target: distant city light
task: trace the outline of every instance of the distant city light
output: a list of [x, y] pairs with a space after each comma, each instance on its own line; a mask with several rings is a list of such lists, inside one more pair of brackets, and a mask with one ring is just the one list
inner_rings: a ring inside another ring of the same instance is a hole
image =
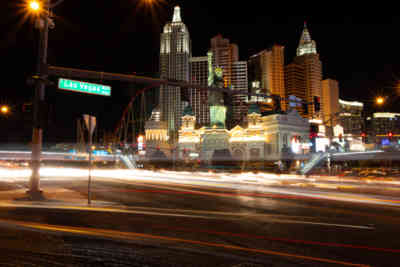
[[382, 113], [374, 113], [373, 116], [375, 118], [380, 118], [395, 119], [396, 117], [400, 117], [400, 113], [391, 113], [386, 112]]
[[363, 107], [365, 105], [361, 102], [353, 101], [347, 101], [339, 99], [339, 104], [351, 106]]

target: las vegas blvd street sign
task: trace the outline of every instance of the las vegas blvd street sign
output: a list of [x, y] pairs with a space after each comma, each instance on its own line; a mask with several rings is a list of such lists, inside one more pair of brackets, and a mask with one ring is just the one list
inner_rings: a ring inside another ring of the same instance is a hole
[[110, 96], [111, 94], [111, 87], [106, 85], [97, 84], [80, 81], [71, 80], [67, 79], [60, 78], [58, 82], [58, 88], [60, 89], [78, 92], [82, 93], [99, 95], [106, 96]]

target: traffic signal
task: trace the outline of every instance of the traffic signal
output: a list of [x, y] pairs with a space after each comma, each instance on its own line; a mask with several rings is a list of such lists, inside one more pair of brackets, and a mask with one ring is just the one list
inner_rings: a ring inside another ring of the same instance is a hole
[[317, 152], [316, 151], [316, 139], [318, 135], [319, 134], [311, 132], [310, 135], [311, 151], [313, 153]]
[[361, 133], [362, 142], [365, 143], [366, 143], [366, 133]]
[[389, 140], [392, 140], [393, 134], [392, 132], [389, 132], [388, 135]]
[[320, 110], [320, 97], [316, 96], [314, 96], [314, 110], [315, 112], [319, 112]]
[[339, 134], [338, 138], [339, 136], [339, 142], [343, 142], [343, 138], [342, 134]]
[[310, 138], [311, 148], [311, 152], [314, 153], [316, 152], [316, 139], [318, 136], [318, 132], [319, 130], [318, 125], [314, 124], [311, 124], [310, 127]]

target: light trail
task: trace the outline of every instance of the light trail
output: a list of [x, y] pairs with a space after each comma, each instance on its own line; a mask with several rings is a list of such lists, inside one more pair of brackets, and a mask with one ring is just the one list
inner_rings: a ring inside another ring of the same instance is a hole
[[[261, 193], [258, 195], [249, 195], [255, 197], [280, 197], [284, 195], [288, 198], [295, 197], [314, 199], [320, 199], [361, 203], [385, 205], [396, 206], [400, 206], [400, 199], [396, 198], [385, 199], [370, 195], [366, 195], [346, 193], [336, 193], [320, 191], [314, 189], [280, 188], [268, 186], [271, 185], [281, 185], [281, 181], [294, 180], [302, 179], [298, 175], [286, 175], [243, 173], [238, 174], [230, 173], [207, 173], [195, 172], [191, 173], [167, 171], [161, 171], [157, 172], [137, 169], [133, 170], [122, 169], [102, 170], [98, 169], [91, 172], [94, 179], [99, 178], [112, 180], [158, 182], [170, 182], [187, 185], [195, 185], [224, 188], [239, 190], [255, 191]], [[40, 173], [42, 180], [57, 180], [64, 179], [87, 180], [88, 173], [88, 169], [66, 168], [41, 168]], [[31, 169], [10, 169], [0, 168], [0, 179], [3, 181], [17, 182], [18, 181], [27, 181], [31, 175]], [[255, 183], [249, 183], [245, 181], [251, 179], [259, 181]], [[267, 196], [262, 194], [276, 194], [279, 196]]]
[[[345, 228], [364, 230], [374, 230], [374, 227], [361, 225], [339, 224], [314, 221], [303, 221], [298, 218], [291, 218], [297, 216], [285, 216], [281, 215], [275, 216], [259, 214], [245, 213], [210, 212], [209, 211], [205, 212], [197, 211], [184, 210], [178, 213], [176, 210], [166, 209], [158, 211], [155, 209], [151, 210], [138, 210], [113, 208], [99, 207], [69, 206], [71, 205], [49, 205], [47, 206], [30, 204], [0, 203], [0, 207], [5, 208], [13, 207], [14, 208], [46, 209], [53, 210], [69, 210], [80, 211], [103, 212], [112, 213], [131, 214], [135, 214], [153, 216], [182, 217], [189, 218], [204, 219], [211, 220], [209, 219], [222, 220], [238, 220], [244, 217], [252, 217], [263, 218], [264, 221], [286, 224], [294, 224], [315, 225], [328, 227]], [[197, 214], [190, 214], [195, 213]]]
[[123, 240], [131, 240], [135, 241], [139, 238], [143, 238], [149, 240], [165, 241], [170, 242], [203, 246], [204, 247], [223, 248], [221, 249], [243, 251], [251, 253], [268, 255], [305, 260], [313, 262], [327, 263], [345, 266], [368, 267], [368, 265], [342, 261], [338, 260], [316, 257], [288, 253], [279, 251], [275, 251], [263, 249], [242, 247], [240, 246], [221, 243], [209, 242], [172, 237], [132, 232], [124, 232], [113, 230], [102, 229], [83, 227], [77, 227], [54, 225], [8, 220], [0, 220], [0, 223], [5, 226], [10, 225], [23, 227], [27, 229], [33, 229], [48, 232], [56, 232], [99, 237], [104, 237]]

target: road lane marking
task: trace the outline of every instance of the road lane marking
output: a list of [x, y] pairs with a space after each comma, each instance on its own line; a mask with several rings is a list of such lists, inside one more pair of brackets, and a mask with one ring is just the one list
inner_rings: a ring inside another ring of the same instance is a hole
[[9, 220], [0, 220], [2, 224], [16, 225], [24, 228], [33, 229], [56, 232], [62, 232], [67, 233], [110, 238], [115, 239], [137, 240], [137, 238], [153, 239], [158, 240], [199, 245], [209, 247], [214, 247], [227, 249], [241, 251], [271, 255], [306, 260], [310, 261], [335, 264], [344, 266], [365, 267], [369, 267], [369, 265], [348, 262], [323, 258], [307, 256], [263, 249], [240, 247], [240, 246], [194, 240], [171, 237], [147, 234], [131, 232], [124, 232], [113, 230], [98, 229], [92, 228], [63, 226], [43, 224]]
[[336, 243], [324, 242], [315, 241], [301, 240], [282, 238], [271, 237], [256, 235], [240, 233], [232, 233], [228, 232], [212, 231], [208, 230], [187, 228], [177, 227], [172, 227], [164, 225], [154, 225], [153, 223], [152, 227], [157, 228], [163, 228], [176, 231], [204, 233], [225, 236], [238, 237], [242, 238], [267, 240], [284, 242], [291, 243], [311, 245], [325, 246], [332, 247], [339, 247], [357, 249], [363, 249], [367, 250], [385, 252], [396, 253], [400, 253], [400, 249], [391, 249], [387, 248], [373, 247], [362, 245], [357, 245]]
[[[121, 190], [121, 192], [127, 192], [131, 191], [153, 193], [187, 194], [202, 195], [212, 196], [229, 197], [245, 196], [254, 197], [264, 197], [288, 199], [305, 199], [316, 200], [327, 199], [337, 201], [365, 203], [372, 203], [384, 205], [385, 204], [397, 206], [400, 204], [400, 200], [394, 200], [359, 196], [354, 194], [337, 194], [329, 192], [315, 192], [306, 193], [284, 190], [270, 190], [270, 192], [251, 192], [247, 193], [243, 192], [213, 192], [199, 191], [187, 189], [179, 189], [168, 186], [161, 186], [151, 183], [155, 181], [149, 181], [140, 185], [161, 189], [162, 190], [139, 189], [129, 189]], [[179, 185], [195, 188], [198, 186], [205, 186], [214, 187], [205, 183], [197, 184], [195, 183], [184, 185], [177, 183]], [[222, 185], [214, 189], [227, 188]], [[126, 181], [118, 179], [120, 184], [126, 182]], [[197, 187], [197, 189], [202, 189], [201, 187]], [[236, 190], [233, 188], [229, 188], [231, 190]], [[97, 191], [101, 193], [101, 190]], [[326, 195], [321, 195], [323, 193]], [[109, 190], [102, 190], [105, 191]]]
[[174, 213], [166, 213], [147, 211], [141, 211], [127, 210], [111, 208], [88, 207], [70, 206], [45, 206], [20, 204], [4, 203], [0, 203], [0, 207], [4, 207], [25, 208], [44, 209], [63, 210], [91, 211], [98, 212], [118, 213], [135, 214], [159, 216], [182, 217], [196, 218], [205, 219], [222, 219], [218, 217], [199, 215], [182, 214]]
[[296, 224], [308, 224], [313, 225], [328, 226], [346, 228], [352, 228], [357, 229], [372, 230], [376, 228], [369, 226], [352, 225], [340, 224], [327, 223], [321, 222], [299, 221], [297, 221], [281, 219], [271, 219], [274, 220], [277, 222], [287, 223]]
[[[131, 210], [112, 208], [98, 207], [66, 206], [49, 206], [26, 204], [0, 203], [0, 207], [28, 208], [58, 210], [75, 210], [99, 212], [115, 213], [136, 214], [152, 216], [160, 216], [181, 217], [203, 219], [228, 220], [239, 220], [248, 217], [253, 217], [262, 218], [266, 221], [279, 223], [294, 224], [303, 224], [336, 227], [357, 229], [366, 230], [373, 230], [376, 228], [369, 226], [357, 225], [339, 224], [320, 222], [303, 221], [296, 219], [283, 219], [278, 217], [295, 218], [305, 218], [299, 216], [271, 215], [252, 213], [235, 213], [199, 211], [194, 213], [207, 214], [209, 215], [186, 214], [182, 213], [175, 213], [180, 210], [170, 210], [175, 212], [169, 214], [167, 209], [162, 210], [165, 212], [137, 210]], [[232, 216], [229, 218], [225, 217], [227, 216]]]

